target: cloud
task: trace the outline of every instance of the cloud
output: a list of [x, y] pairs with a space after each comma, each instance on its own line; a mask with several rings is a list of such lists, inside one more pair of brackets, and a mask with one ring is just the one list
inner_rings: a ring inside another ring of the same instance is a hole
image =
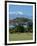
[[17, 13], [21, 15], [23, 15], [23, 12], [19, 11]]
[[15, 12], [15, 11], [11, 12], [10, 13], [10, 14], [14, 14], [19, 15], [17, 14], [23, 15], [23, 12], [19, 11]]
[[16, 14], [16, 12], [10, 12], [10, 14]]

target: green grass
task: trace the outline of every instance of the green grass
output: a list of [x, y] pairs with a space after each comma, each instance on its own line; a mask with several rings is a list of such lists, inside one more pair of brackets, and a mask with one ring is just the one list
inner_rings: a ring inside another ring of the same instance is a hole
[[33, 38], [32, 34], [33, 36], [33, 34], [29, 32], [30, 33], [15, 33], [9, 34], [9, 40], [12, 41], [23, 40], [32, 40]]

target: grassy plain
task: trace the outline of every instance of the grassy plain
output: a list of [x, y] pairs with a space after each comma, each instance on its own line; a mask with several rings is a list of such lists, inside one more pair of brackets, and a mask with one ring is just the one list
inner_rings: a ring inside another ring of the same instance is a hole
[[11, 34], [10, 32], [9, 37], [10, 42], [11, 41], [15, 41], [24, 40], [32, 40], [33, 38], [33, 33], [29, 33], [31, 32], [27, 33], [13, 33]]

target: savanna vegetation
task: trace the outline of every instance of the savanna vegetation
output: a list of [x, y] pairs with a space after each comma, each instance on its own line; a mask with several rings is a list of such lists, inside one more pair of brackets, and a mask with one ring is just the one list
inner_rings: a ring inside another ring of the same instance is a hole
[[18, 33], [22, 32], [20, 33], [27, 32], [34, 32], [32, 30], [32, 26], [29, 26], [26, 28], [22, 26], [19, 25], [14, 28], [9, 29], [10, 34], [11, 33], [15, 33], [20, 32]]
[[[28, 25], [28, 27], [26, 28], [20, 25], [17, 26], [17, 24], [15, 28], [13, 28], [9, 29], [10, 34], [11, 33], [22, 32], [33, 32], [32, 29], [32, 25]], [[31, 21], [32, 23], [32, 20], [28, 18], [20, 18], [16, 17], [18, 18], [14, 19], [16, 22], [26, 22]]]
[[[31, 32], [33, 32], [32, 28], [33, 30], [32, 25], [27, 26], [27, 28], [23, 27], [25, 26], [18, 25], [17, 27], [17, 25], [13, 28], [9, 28], [9, 40], [12, 41], [23, 40], [29, 40], [33, 39], [33, 33]], [[15, 18], [17, 19], [13, 19], [16, 20], [18, 22], [26, 22], [31, 21], [32, 23], [32, 20], [27, 18]]]

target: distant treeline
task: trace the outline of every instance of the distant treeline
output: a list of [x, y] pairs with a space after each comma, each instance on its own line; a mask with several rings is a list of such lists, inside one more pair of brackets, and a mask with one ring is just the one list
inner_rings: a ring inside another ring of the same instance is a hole
[[29, 26], [26, 28], [22, 26], [19, 25], [14, 28], [9, 29], [10, 34], [11, 33], [15, 33], [20, 32], [22, 33], [25, 32], [33, 32], [32, 27], [33, 26]]
[[[20, 25], [17, 26], [17, 24], [15, 28], [13, 28], [9, 29], [10, 34], [11, 33], [22, 32], [33, 32], [33, 30], [31, 29], [33, 29], [32, 25], [27, 27], [27, 28], [24, 27]], [[19, 18], [17, 17], [16, 19], [10, 20], [10, 24], [9, 22], [10, 25], [12, 21], [13, 23], [14, 21], [19, 22], [30, 22], [28, 21], [32, 22], [32, 19], [26, 18]]]
[[20, 22], [24, 22], [33, 21], [31, 19], [27, 18], [15, 18], [17, 19], [13, 19]]

